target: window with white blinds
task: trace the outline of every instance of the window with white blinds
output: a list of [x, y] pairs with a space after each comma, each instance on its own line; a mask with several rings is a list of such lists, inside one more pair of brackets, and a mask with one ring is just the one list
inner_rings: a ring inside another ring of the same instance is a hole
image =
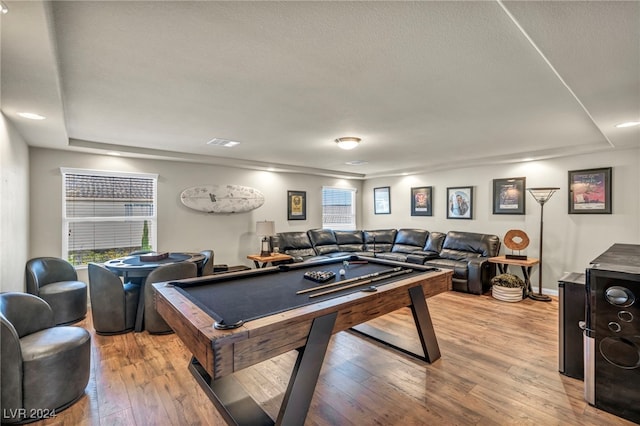
[[356, 230], [356, 204], [355, 199], [356, 189], [350, 188], [322, 187], [322, 218], [323, 228], [338, 230]]
[[139, 250], [154, 250], [156, 246], [157, 210], [157, 175], [130, 173], [118, 173], [90, 170], [61, 168], [63, 179], [63, 256], [75, 266], [85, 265], [89, 262], [102, 262]]

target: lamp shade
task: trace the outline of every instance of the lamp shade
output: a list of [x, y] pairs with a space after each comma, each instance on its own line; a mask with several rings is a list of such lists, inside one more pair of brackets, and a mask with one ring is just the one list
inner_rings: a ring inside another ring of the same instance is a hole
[[256, 234], [259, 236], [271, 236], [275, 235], [275, 226], [274, 221], [258, 221], [256, 224]]
[[540, 187], [538, 188], [527, 188], [527, 189], [537, 202], [541, 204], [541, 205], [547, 202], [556, 191], [561, 188], [555, 187]]

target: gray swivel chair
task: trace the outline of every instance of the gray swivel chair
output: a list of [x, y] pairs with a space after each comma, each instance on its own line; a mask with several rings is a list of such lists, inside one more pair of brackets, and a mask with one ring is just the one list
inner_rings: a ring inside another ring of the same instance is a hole
[[96, 333], [103, 335], [121, 334], [132, 331], [135, 325], [136, 315], [141, 289], [139, 285], [129, 283], [123, 284], [120, 277], [103, 266], [95, 263], [89, 263], [88, 267], [89, 285], [93, 323]]
[[213, 274], [214, 270], [213, 264], [214, 264], [214, 250], [204, 250], [199, 252], [206, 258], [203, 260], [202, 265], [199, 269], [198, 276], [204, 276]]
[[188, 278], [192, 278], [197, 276], [197, 264], [190, 262], [181, 262], [161, 266], [155, 269], [147, 276], [144, 288], [144, 325], [146, 330], [152, 334], [166, 334], [174, 332], [155, 309], [154, 296], [153, 283]]
[[63, 259], [54, 257], [37, 257], [29, 260], [26, 265], [26, 286], [27, 292], [43, 299], [48, 303], [53, 311], [55, 324], [62, 325], [73, 323], [85, 318], [87, 310], [87, 284], [78, 280], [76, 270], [70, 263]]
[[90, 377], [91, 336], [84, 328], [73, 326], [55, 326], [54, 314], [51, 308], [43, 299], [27, 293], [10, 292], [0, 294], [0, 351], [1, 357], [0, 370], [0, 412], [2, 424], [30, 422], [60, 411], [70, 406], [83, 396]]

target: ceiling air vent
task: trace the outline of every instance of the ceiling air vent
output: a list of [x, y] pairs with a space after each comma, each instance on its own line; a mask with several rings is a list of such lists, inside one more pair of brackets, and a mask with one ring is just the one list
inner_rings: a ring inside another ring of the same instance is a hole
[[240, 142], [233, 141], [225, 139], [219, 138], [215, 138], [207, 142], [207, 145], [215, 146], [228, 147], [232, 147], [236, 146], [240, 144]]

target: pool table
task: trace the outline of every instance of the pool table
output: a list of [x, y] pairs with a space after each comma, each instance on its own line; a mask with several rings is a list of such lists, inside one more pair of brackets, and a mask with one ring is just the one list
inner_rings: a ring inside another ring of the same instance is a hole
[[[204, 277], [153, 284], [157, 310], [193, 354], [189, 369], [229, 424], [248, 425], [303, 425], [306, 417], [331, 335], [350, 328], [427, 362], [433, 362], [441, 356], [425, 299], [452, 288], [452, 271], [368, 257], [351, 256], [317, 262], [305, 262]], [[292, 350], [298, 350], [298, 356], [276, 421], [272, 420], [235, 380], [232, 373]], [[381, 332], [362, 323], [404, 307], [411, 307], [422, 349], [422, 354], [403, 348], [401, 338], [390, 339], [390, 333]], [[327, 282], [315, 282], [309, 275], [330, 275]]]

